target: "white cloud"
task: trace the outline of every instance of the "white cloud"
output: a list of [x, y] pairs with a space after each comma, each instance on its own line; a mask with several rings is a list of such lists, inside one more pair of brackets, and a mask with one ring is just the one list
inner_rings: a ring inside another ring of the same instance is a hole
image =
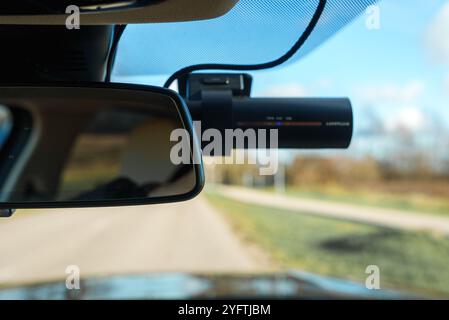
[[301, 85], [297, 83], [287, 83], [289, 84], [276, 85], [271, 87], [266, 90], [263, 94], [264, 97], [298, 97], [305, 96], [307, 95], [307, 91], [304, 86]]
[[431, 117], [427, 116], [427, 110], [423, 107], [425, 103], [423, 99], [425, 88], [423, 81], [409, 81], [403, 84], [394, 83], [364, 86], [356, 89], [354, 103], [359, 106], [369, 106], [368, 110], [375, 113], [378, 118], [369, 117], [368, 123], [375, 121], [373, 127], [378, 127], [381, 122], [382, 130], [388, 132], [417, 132], [429, 129], [433, 121]]
[[[432, 59], [440, 63], [449, 64], [449, 2], [446, 2], [441, 9], [436, 15], [433, 19], [428, 28], [426, 35], [426, 43]], [[444, 90], [449, 93], [449, 74], [443, 81]]]
[[362, 103], [376, 105], [388, 103], [389, 104], [408, 104], [416, 102], [424, 91], [424, 84], [420, 81], [411, 81], [403, 85], [393, 84], [372, 85], [361, 87], [356, 90], [356, 95]]
[[431, 54], [433, 58], [440, 62], [447, 63], [449, 64], [449, 3], [448, 1], [442, 8], [434, 18], [430, 24], [426, 35], [426, 39], [427, 45]]
[[424, 129], [428, 125], [429, 121], [421, 109], [417, 107], [411, 106], [409, 107], [401, 108], [396, 112], [392, 112], [391, 116], [385, 119], [385, 128], [389, 131], [394, 131], [398, 130], [412, 132], [418, 131]]

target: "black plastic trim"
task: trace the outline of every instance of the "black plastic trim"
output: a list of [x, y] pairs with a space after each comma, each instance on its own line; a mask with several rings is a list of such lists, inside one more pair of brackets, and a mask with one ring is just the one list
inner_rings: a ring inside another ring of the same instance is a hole
[[119, 42], [126, 28], [126, 25], [116, 25], [114, 29], [114, 34], [108, 58], [106, 67], [106, 71], [105, 82], [110, 82], [114, 65], [115, 63], [116, 55], [118, 48]]
[[[27, 111], [17, 107], [13, 106], [8, 106], [11, 113], [13, 122], [11, 130], [5, 144], [0, 149], [0, 185], [4, 184], [10, 171], [12, 166], [11, 162], [7, 161], [7, 158], [12, 154], [17, 157], [21, 154], [24, 148], [29, 140], [30, 133], [33, 128], [33, 122], [32, 115]], [[27, 126], [30, 130], [24, 131], [20, 129]]]

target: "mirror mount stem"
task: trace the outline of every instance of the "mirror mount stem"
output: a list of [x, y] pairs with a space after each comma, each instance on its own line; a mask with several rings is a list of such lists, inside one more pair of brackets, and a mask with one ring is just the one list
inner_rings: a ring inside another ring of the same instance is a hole
[[11, 208], [7, 209], [0, 209], [0, 218], [8, 218], [12, 216], [16, 211], [16, 209], [12, 209]]

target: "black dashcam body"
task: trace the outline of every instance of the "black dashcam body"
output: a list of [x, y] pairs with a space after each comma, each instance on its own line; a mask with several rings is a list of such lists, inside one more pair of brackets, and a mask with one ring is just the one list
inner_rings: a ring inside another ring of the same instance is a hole
[[[312, 98], [308, 97], [288, 98], [250, 98], [251, 92], [252, 78], [249, 74], [215, 73], [196, 73], [185, 76], [179, 80], [179, 92], [185, 99], [194, 121], [201, 121], [201, 127], [202, 131], [212, 128], [217, 129], [224, 134], [226, 129], [258, 130], [263, 129], [269, 130], [276, 129], [278, 133], [278, 148], [291, 149], [305, 149], [348, 148], [352, 139], [353, 127], [353, 116], [351, 103], [348, 98]], [[230, 150], [226, 150], [227, 155]]]

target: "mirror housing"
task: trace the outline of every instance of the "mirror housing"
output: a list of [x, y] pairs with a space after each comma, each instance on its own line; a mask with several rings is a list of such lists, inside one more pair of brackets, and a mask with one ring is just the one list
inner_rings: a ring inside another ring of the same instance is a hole
[[[9, 85], [0, 86], [0, 104], [3, 110], [0, 115], [0, 209], [87, 207], [139, 205], [182, 201], [191, 199], [200, 193], [204, 185], [204, 176], [200, 149], [189, 112], [181, 97], [169, 89], [139, 85], [95, 83], [73, 84], [59, 84]], [[172, 134], [178, 129], [188, 137], [188, 163], [175, 163], [172, 159], [173, 148], [177, 143]]]
[[212, 6], [210, 0], [187, 1], [183, 0], [44, 0], [36, 1], [14, 0], [0, 3], [0, 25], [58, 25], [65, 26], [67, 20], [73, 12], [73, 5], [79, 7], [80, 21], [83, 26], [92, 25], [111, 25], [145, 23], [174, 22], [205, 20], [219, 17], [230, 11], [239, 0], [214, 0]]

